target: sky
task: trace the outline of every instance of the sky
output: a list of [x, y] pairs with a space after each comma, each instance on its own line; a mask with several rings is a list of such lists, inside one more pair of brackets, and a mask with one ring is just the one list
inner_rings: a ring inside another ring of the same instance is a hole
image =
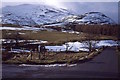
[[92, 11], [97, 12], [101, 12], [103, 13], [114, 20], [117, 24], [118, 22], [118, 1], [120, 0], [2, 0], [2, 7], [9, 6], [13, 6], [23, 4], [42, 4], [49, 5], [55, 7], [62, 8], [74, 11], [76, 14], [83, 14], [87, 12], [94, 12]]
[[[118, 2], [120, 0], [48, 0], [47, 1], [51, 1], [64, 2], [75, 2], [73, 1], [77, 2], [75, 1], [80, 2]], [[33, 2], [33, 0], [0, 0], [3, 2]], [[34, 2], [46, 1], [46, 0], [34, 0]]]

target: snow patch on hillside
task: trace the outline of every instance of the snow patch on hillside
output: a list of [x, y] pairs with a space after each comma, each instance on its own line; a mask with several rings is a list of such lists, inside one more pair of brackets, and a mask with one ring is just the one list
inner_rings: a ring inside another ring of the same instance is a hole
[[9, 6], [3, 8], [2, 11], [3, 16], [2, 17], [2, 22], [5, 23], [13, 24], [22, 25], [35, 25], [47, 23], [50, 23], [59, 21], [59, 19], [60, 19], [71, 14], [69, 11], [61, 9], [50, 7], [52, 6], [42, 5], [38, 5], [26, 4], [22, 4], [24, 5], [11, 6], [7, 7]]
[[90, 13], [85, 13], [84, 15], [80, 15], [76, 16], [78, 15], [71, 16], [73, 15], [69, 16], [68, 16], [62, 19], [64, 22], [68, 23], [72, 23], [85, 24], [102, 24], [100, 25], [107, 24], [116, 24], [113, 20], [102, 13], [100, 12], [88, 12]]

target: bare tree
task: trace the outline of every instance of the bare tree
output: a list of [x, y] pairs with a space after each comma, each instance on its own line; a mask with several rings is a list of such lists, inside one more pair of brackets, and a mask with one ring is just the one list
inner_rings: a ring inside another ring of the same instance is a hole
[[69, 49], [67, 48], [69, 48], [69, 44], [67, 43], [65, 43], [66, 47], [66, 51], [67, 53]]
[[84, 44], [86, 44], [89, 50], [89, 54], [90, 53], [95, 49], [96, 45], [99, 41], [97, 41], [97, 37], [99, 37], [94, 35], [94, 34], [87, 34], [86, 36], [85, 34], [86, 40], [85, 42], [84, 40]]

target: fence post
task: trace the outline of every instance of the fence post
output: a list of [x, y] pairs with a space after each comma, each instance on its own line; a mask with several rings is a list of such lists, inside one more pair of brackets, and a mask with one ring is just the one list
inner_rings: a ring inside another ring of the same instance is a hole
[[31, 56], [31, 61], [32, 59], [32, 49], [30, 50]]
[[12, 46], [10, 50], [12, 51]]
[[38, 47], [38, 52], [39, 56], [38, 56], [40, 60], [40, 44]]
[[22, 48], [23, 53], [24, 55], [24, 48]]
[[39, 60], [40, 58], [40, 51], [39, 53]]

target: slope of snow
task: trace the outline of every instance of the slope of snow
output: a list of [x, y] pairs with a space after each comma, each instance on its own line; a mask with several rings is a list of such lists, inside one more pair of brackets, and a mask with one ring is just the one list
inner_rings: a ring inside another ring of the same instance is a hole
[[[104, 13], [96, 12], [92, 12], [86, 13], [83, 15], [75, 15], [72, 11], [59, 8], [54, 8], [50, 6], [45, 5], [41, 5], [25, 4], [21, 4], [23, 5], [11, 6], [7, 6], [3, 8], [2, 9], [2, 15], [0, 15], [0, 16], [2, 19], [2, 23], [12, 24], [23, 25], [28, 25], [32, 26], [37, 25], [53, 23], [57, 23], [55, 24], [51, 24], [53, 25], [64, 25], [64, 23], [70, 23], [87, 24], [115, 24], [115, 22], [111, 19], [103, 14]], [[62, 22], [60, 23], [58, 24], [58, 22]], [[0, 20], [1, 22], [1, 18]]]
[[33, 25], [46, 23], [50, 23], [55, 22], [60, 20], [58, 19], [64, 18], [62, 17], [67, 16], [71, 14], [69, 11], [61, 9], [54, 8], [49, 6], [43, 5], [38, 5], [26, 4], [22, 4], [24, 5], [10, 6], [4, 7], [2, 10], [2, 14], [3, 14], [2, 18], [2, 22], [5, 23], [15, 24], [24, 25]]
[[62, 19], [64, 22], [68, 23], [72, 23], [85, 24], [116, 24], [113, 20], [102, 13], [98, 12], [90, 12], [88, 13], [83, 14], [85, 15], [81, 15], [75, 16], [77, 15], [71, 16], [73, 15], [69, 16], [68, 16]]

